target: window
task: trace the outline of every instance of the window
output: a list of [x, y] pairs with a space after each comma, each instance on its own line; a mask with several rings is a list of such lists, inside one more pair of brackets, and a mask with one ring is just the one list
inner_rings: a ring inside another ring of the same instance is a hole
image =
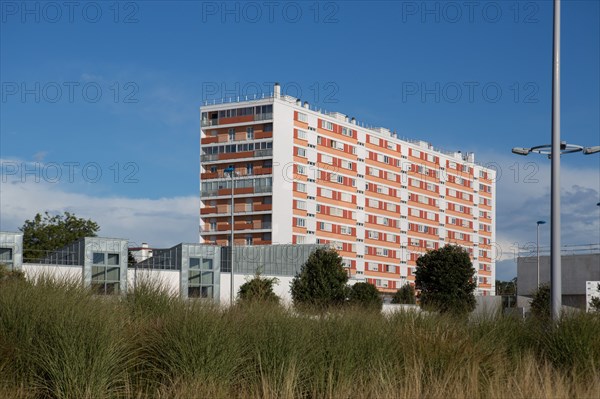
[[296, 185], [296, 191], [304, 193], [306, 193], [306, 184], [297, 182]]
[[306, 210], [306, 201], [296, 200], [296, 208], [302, 210]]
[[346, 136], [352, 137], [353, 135], [351, 129], [344, 127], [342, 127], [342, 134]]
[[328, 130], [333, 131], [333, 124], [331, 122], [327, 121], [322, 121], [322, 128]]
[[379, 233], [375, 231], [369, 231], [368, 234], [368, 238], [373, 239], [379, 239]]
[[346, 235], [351, 235], [352, 233], [352, 228], [348, 226], [340, 226], [340, 233]]
[[120, 273], [119, 254], [115, 253], [110, 253], [96, 252], [92, 254], [92, 276], [91, 289], [97, 294], [105, 295], [110, 294], [117, 294], [120, 290]]
[[0, 264], [4, 263], [7, 264], [12, 265], [13, 255], [12, 249], [10, 248], [0, 248]]
[[307, 135], [306, 131], [301, 130], [297, 130], [297, 138], [300, 139], [306, 140], [307, 139]]
[[296, 226], [299, 227], [306, 227], [306, 220], [302, 218], [295, 218], [296, 222]]
[[298, 112], [298, 121], [302, 122], [307, 123], [307, 114], [302, 113]]
[[322, 188], [321, 191], [321, 196], [327, 198], [332, 198], [332, 190]]
[[252, 127], [247, 127], [246, 132], [246, 139], [249, 140], [250, 140], [254, 139], [254, 128]]
[[297, 173], [301, 175], [306, 175], [306, 166], [297, 164]]
[[297, 148], [297, 155], [301, 157], [306, 157], [306, 150], [302, 148]]
[[353, 165], [352, 162], [344, 160], [342, 160], [341, 164], [342, 168], [348, 169], [351, 170], [353, 169]]
[[229, 141], [234, 141], [235, 139], [235, 130], [234, 128], [230, 128], [228, 131], [228, 135]]
[[324, 231], [331, 232], [332, 230], [332, 225], [331, 223], [319, 222], [319, 229]]
[[[341, 200], [345, 202], [352, 202], [353, 195], [352, 197], [352, 195], [348, 193], [342, 192], [341, 195]], [[354, 216], [353, 217], [354, 219]]]
[[333, 164], [333, 158], [331, 156], [323, 154], [321, 154], [321, 162], [329, 165]]
[[245, 240], [245, 244], [248, 245], [252, 245], [253, 243], [253, 238], [250, 234], [249, 236], [246, 236]]
[[213, 298], [214, 294], [214, 278], [213, 259], [190, 257], [189, 260], [188, 285], [188, 297], [193, 298]]

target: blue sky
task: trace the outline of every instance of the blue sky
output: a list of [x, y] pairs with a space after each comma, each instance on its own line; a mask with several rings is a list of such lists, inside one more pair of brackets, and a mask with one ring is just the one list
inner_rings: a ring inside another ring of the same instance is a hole
[[[511, 156], [510, 147], [548, 143], [550, 136], [552, 5], [551, 1], [399, 2], [355, 1], [331, 2], [209, 2], [194, 1], [80, 2], [71, 9], [62, 3], [1, 1], [0, 67], [2, 88], [0, 103], [0, 157], [2, 161], [1, 230], [14, 230], [37, 212], [70, 210], [98, 221], [104, 234], [158, 245], [197, 240], [198, 201], [199, 107], [204, 100], [269, 90], [271, 82], [280, 81], [283, 91], [329, 110], [338, 110], [368, 124], [388, 127], [407, 137], [426, 140], [448, 150], [474, 151], [478, 162], [499, 167], [497, 240], [504, 254], [498, 269], [498, 277], [509, 278], [516, 274], [509, 247], [516, 242], [521, 246], [535, 239], [535, 221], [549, 217], [549, 161], [543, 158]], [[565, 141], [600, 146], [600, 3], [595, 1], [562, 1], [562, 130]], [[563, 242], [569, 244], [600, 242], [600, 156], [563, 156]], [[542, 228], [542, 245], [548, 241], [548, 233]]]

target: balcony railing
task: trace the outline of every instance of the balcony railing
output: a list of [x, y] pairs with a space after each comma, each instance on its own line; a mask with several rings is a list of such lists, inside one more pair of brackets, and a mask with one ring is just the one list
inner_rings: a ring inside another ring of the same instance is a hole
[[[235, 222], [235, 232], [247, 231], [258, 230], [268, 230], [272, 228], [272, 222], [263, 222], [257, 221], [256, 223], [250, 224], [239, 223]], [[228, 223], [226, 224], [218, 225], [215, 227], [208, 226], [204, 226], [201, 230], [202, 233], [211, 233], [222, 234], [230, 231], [230, 224]]]
[[[268, 168], [262, 167], [264, 168], [257, 168], [250, 171], [244, 171], [244, 170], [237, 172], [237, 178], [243, 177], [247, 177], [260, 176], [272, 174], [272, 168]], [[215, 179], [230, 179], [229, 175], [222, 172], [205, 172], [201, 174], [200, 178], [204, 180]]]
[[220, 160], [239, 159], [246, 158], [261, 157], [265, 157], [272, 156], [273, 152], [272, 148], [265, 149], [250, 151], [246, 151], [238, 153], [236, 152], [216, 154], [205, 154], [201, 155], [201, 162], [208, 162]]
[[[231, 119], [234, 121], [226, 121], [222, 123], [221, 118], [205, 119], [201, 120], [201, 126], [204, 127], [217, 126], [220, 124], [237, 123], [243, 123], [248, 121], [243, 119], [238, 122], [234, 120], [239, 117], [233, 117], [231, 118], [222, 118], [225, 119]], [[260, 121], [269, 120], [273, 119], [273, 113], [261, 113], [252, 115], [253, 121]]]
[[263, 113], [261, 114], [255, 114], [254, 116], [254, 120], [256, 121], [269, 120], [273, 119], [273, 114], [271, 113]]

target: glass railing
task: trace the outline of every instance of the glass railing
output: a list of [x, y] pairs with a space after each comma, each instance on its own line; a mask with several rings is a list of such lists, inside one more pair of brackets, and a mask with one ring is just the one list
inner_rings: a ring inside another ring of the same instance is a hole
[[256, 121], [269, 120], [273, 119], [273, 113], [263, 113], [259, 114], [255, 114], [254, 116], [254, 120]]

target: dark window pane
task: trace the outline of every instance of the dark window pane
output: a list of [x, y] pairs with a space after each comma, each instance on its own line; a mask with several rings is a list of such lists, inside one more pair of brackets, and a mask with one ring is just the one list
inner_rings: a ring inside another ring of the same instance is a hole
[[93, 253], [93, 260], [92, 258], [93, 264], [105, 264], [105, 254], [103, 253]]
[[108, 254], [108, 259], [107, 264], [110, 265], [119, 265], [119, 254], [111, 253]]
[[200, 258], [194, 258], [190, 257], [189, 260], [189, 267], [190, 269], [195, 268], [199, 268], [200, 264]]
[[97, 266], [92, 266], [92, 281], [104, 281], [105, 279], [105, 267]]
[[0, 248], [0, 262], [7, 261], [12, 261], [12, 249], [10, 248]]
[[213, 259], [203, 259], [202, 264], [202, 269], [205, 270], [212, 270], [213, 268]]
[[200, 287], [189, 287], [188, 290], [188, 297], [193, 298], [201, 297], [200, 296]]

